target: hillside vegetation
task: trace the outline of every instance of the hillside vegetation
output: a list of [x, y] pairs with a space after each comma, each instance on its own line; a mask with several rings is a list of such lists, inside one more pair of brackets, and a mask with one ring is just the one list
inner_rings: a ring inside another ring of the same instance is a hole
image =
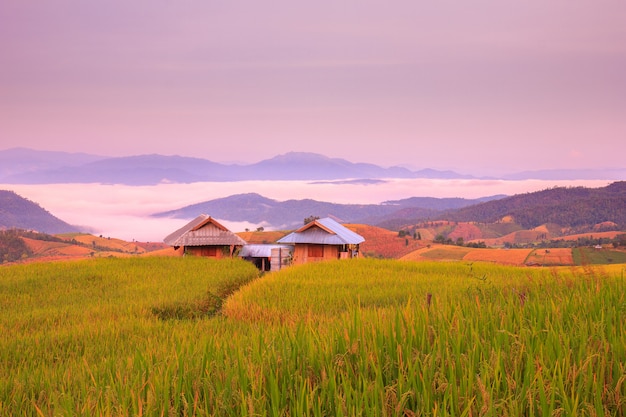
[[[135, 255], [160, 254], [156, 251], [164, 251], [167, 245], [160, 243], [130, 242], [118, 239], [79, 233], [73, 233], [54, 235], [14, 229], [0, 231], [0, 264], [7, 262], [26, 262], [37, 261], [42, 262], [46, 261], [80, 259], [96, 257], [126, 257]], [[168, 251], [164, 254], [175, 256]]]
[[572, 188], [557, 187], [537, 192], [522, 194], [463, 208], [440, 215], [441, 219], [463, 222], [497, 223], [506, 216], [510, 216], [516, 224], [520, 225], [524, 229], [531, 229], [546, 224], [556, 224], [563, 228], [568, 229], [568, 234], [572, 234], [576, 230], [588, 231], [590, 227], [607, 222], [611, 222], [620, 230], [625, 230], [626, 224], [626, 181], [613, 183], [603, 188], [570, 187]]
[[360, 224], [345, 224], [346, 227], [364, 237], [365, 241], [360, 246], [361, 253], [366, 257], [397, 259], [404, 255], [427, 245], [428, 241], [418, 240], [412, 236], [407, 235], [403, 236], [395, 232], [382, 228]]
[[233, 416], [476, 415], [624, 415], [626, 411], [625, 377], [626, 337], [624, 314], [626, 287], [623, 268], [550, 270], [518, 268], [479, 264], [356, 260], [329, 262], [294, 267], [256, 279], [256, 269], [246, 262], [189, 258], [96, 259], [81, 262], [28, 264], [0, 268], [0, 415], [54, 415]]
[[0, 190], [0, 230], [13, 228], [31, 230], [35, 230], [49, 234], [59, 233], [76, 232], [78, 229], [55, 217], [36, 203], [22, 197], [11, 191], [4, 190]]

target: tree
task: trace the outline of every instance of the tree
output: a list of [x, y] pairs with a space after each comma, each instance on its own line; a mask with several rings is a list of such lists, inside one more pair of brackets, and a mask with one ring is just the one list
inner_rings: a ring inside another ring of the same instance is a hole
[[318, 216], [310, 215], [312, 216], [307, 217], [304, 219], [304, 223], [305, 225], [321, 218]]
[[0, 264], [4, 262], [11, 262], [30, 256], [31, 252], [17, 230], [10, 230], [6, 231], [0, 231]]

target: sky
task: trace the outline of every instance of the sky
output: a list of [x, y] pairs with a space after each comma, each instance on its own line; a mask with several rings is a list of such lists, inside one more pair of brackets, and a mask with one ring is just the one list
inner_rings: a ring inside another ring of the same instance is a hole
[[154, 153], [200, 157], [219, 162], [255, 162], [291, 151], [315, 152], [356, 162], [452, 170], [473, 174], [499, 174], [538, 169], [567, 168], [625, 168], [626, 142], [626, 4], [623, 0], [427, 1], [320, 0], [316, 2], [215, 0], [160, 1], [4, 0], [0, 4], [0, 149], [19, 147], [118, 156]]

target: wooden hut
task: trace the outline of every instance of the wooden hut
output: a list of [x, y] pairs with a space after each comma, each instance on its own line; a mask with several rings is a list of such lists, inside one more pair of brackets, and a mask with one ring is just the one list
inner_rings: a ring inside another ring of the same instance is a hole
[[277, 243], [294, 245], [292, 264], [296, 265], [311, 262], [335, 259], [344, 259], [357, 257], [359, 253], [359, 244], [365, 240], [363, 237], [343, 226], [331, 218], [324, 218], [315, 220], [305, 225], [301, 228], [278, 240]]
[[164, 240], [165, 243], [171, 246], [176, 250], [181, 247], [183, 248], [183, 254], [188, 255], [212, 257], [217, 258], [228, 257], [232, 257], [236, 249], [241, 247], [247, 243], [238, 236], [230, 231], [214, 219], [206, 214], [201, 214], [186, 225], [169, 235]]

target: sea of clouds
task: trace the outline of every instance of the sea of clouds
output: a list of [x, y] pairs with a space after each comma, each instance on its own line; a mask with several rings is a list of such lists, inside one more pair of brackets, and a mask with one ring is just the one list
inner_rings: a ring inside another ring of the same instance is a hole
[[[350, 183], [315, 183], [308, 181], [266, 181], [208, 182], [185, 184], [162, 184], [150, 186], [138, 186], [99, 184], [0, 185], [1, 189], [11, 190], [36, 203], [57, 217], [90, 233], [127, 240], [147, 241], [151, 242], [162, 241], [165, 236], [183, 226], [191, 219], [152, 218], [153, 213], [176, 209], [193, 204], [237, 194], [254, 192], [279, 201], [307, 198], [336, 203], [373, 204], [413, 197], [453, 197], [476, 198], [501, 194], [511, 195], [542, 190], [557, 186], [572, 186], [601, 187], [608, 185], [610, 181], [602, 180], [564, 181], [527, 180], [521, 181], [483, 180], [389, 179], [382, 182], [370, 184]], [[269, 225], [227, 221], [219, 219], [229, 229], [236, 232], [263, 226], [267, 229]]]

